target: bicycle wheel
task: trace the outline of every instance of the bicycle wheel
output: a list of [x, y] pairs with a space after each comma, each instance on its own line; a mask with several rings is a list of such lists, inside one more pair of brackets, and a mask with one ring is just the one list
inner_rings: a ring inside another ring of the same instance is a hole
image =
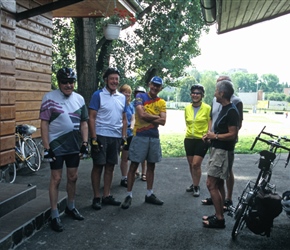
[[2, 167], [0, 173], [1, 171], [1, 182], [3, 181], [9, 183], [14, 183], [14, 182], [16, 178], [16, 163], [11, 163], [6, 166]]
[[236, 220], [234, 226], [232, 230], [232, 234], [231, 235], [233, 240], [235, 240], [238, 234], [243, 228], [245, 224], [245, 216], [247, 212], [249, 206], [247, 205], [249, 204], [241, 203], [240, 203], [237, 208], [235, 218]]
[[33, 171], [38, 171], [40, 167], [41, 163], [41, 157], [38, 149], [35, 143], [32, 138], [28, 137], [25, 137], [23, 141], [23, 149], [25, 160], [25, 162], [28, 168], [29, 168]]

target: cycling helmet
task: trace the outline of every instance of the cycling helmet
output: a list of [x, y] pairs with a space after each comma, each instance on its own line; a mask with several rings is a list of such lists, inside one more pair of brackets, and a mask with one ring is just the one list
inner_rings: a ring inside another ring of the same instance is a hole
[[64, 81], [67, 80], [74, 80], [75, 82], [76, 78], [76, 75], [72, 68], [62, 67], [64, 68], [59, 69], [57, 73], [57, 78], [58, 82]]
[[282, 194], [282, 198], [281, 202], [283, 209], [286, 213], [289, 218], [290, 218], [290, 191], [286, 191]]
[[202, 91], [203, 95], [205, 92], [204, 87], [200, 84], [194, 84], [191, 88], [191, 92], [194, 92], [192, 91], [197, 90]]
[[104, 72], [103, 79], [109, 78], [108, 77], [109, 75], [114, 74], [118, 74], [120, 77], [120, 73], [118, 69], [116, 68], [108, 68], [105, 73]]
[[144, 87], [140, 86], [139, 86], [135, 88], [134, 92], [139, 92], [146, 93], [146, 91]]
[[161, 85], [163, 85], [163, 80], [159, 77], [158, 76], [154, 76], [151, 80], [150, 82], [153, 83]]

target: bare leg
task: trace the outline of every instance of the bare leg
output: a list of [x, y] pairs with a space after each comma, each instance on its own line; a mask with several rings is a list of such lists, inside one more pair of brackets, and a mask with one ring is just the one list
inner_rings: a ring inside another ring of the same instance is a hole
[[131, 192], [135, 181], [135, 174], [138, 167], [139, 163], [135, 162], [131, 162], [127, 178], [127, 191], [130, 192]]
[[78, 168], [67, 168], [67, 187], [68, 201], [70, 202], [74, 202], [75, 198], [76, 188], [76, 182], [78, 178]]
[[146, 174], [147, 182], [147, 188], [148, 190], [152, 190], [153, 189], [154, 177], [155, 163], [151, 163], [147, 162], [147, 170]]
[[91, 173], [91, 178], [92, 186], [94, 194], [94, 198], [98, 197], [99, 198], [101, 197], [100, 192], [100, 186], [101, 178], [103, 167], [102, 165], [95, 165], [94, 163]]
[[51, 208], [52, 210], [56, 210], [57, 209], [58, 195], [59, 186], [62, 178], [62, 169], [58, 169], [56, 170], [51, 170], [50, 184], [49, 187], [49, 193]]
[[114, 169], [114, 165], [110, 164], [106, 164], [105, 166], [104, 177], [104, 189], [103, 196], [106, 197], [110, 195], [110, 190], [113, 178]]

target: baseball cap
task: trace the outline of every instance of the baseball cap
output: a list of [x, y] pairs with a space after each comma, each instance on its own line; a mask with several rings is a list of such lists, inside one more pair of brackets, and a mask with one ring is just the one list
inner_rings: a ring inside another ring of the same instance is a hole
[[154, 76], [151, 80], [150, 82], [161, 85], [163, 85], [163, 81], [160, 77], [156, 76]]

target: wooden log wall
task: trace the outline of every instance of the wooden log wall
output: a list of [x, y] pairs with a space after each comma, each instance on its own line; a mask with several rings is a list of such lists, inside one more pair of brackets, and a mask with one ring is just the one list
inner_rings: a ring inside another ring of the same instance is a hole
[[50, 12], [45, 14], [33, 17], [16, 22], [15, 17], [12, 13], [24, 11], [52, 1], [53, 0], [40, 0], [36, 1], [28, 0], [11, 0], [1, 2], [1, 37], [0, 44], [1, 48], [0, 67], [1, 79], [0, 92], [0, 167], [15, 161], [15, 154], [14, 150], [15, 140], [15, 126], [21, 124], [28, 124], [36, 126], [38, 128], [37, 132], [32, 135], [35, 137], [40, 137], [40, 128], [39, 111], [42, 98], [44, 94], [50, 91], [51, 85], [52, 44], [52, 16]]

